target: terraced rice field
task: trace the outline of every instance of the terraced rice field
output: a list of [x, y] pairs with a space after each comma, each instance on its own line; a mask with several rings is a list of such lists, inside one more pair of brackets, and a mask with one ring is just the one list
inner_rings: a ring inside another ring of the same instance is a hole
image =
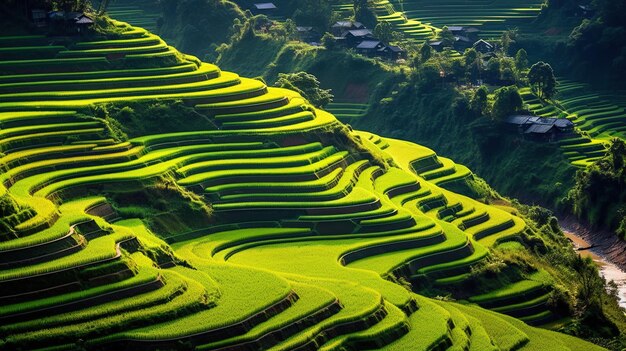
[[[528, 230], [522, 219], [443, 188], [472, 177], [470, 170], [419, 145], [360, 132], [340, 137], [344, 126], [330, 113], [316, 109], [296, 93], [265, 85], [181, 54], [145, 30], [115, 21], [124, 39], [93, 41], [50, 50], [42, 37], [29, 38], [0, 40], [5, 51], [32, 52], [39, 46], [49, 57], [22, 59], [17, 55], [0, 59], [0, 162], [2, 166], [0, 194], [15, 204], [15, 212], [2, 219], [11, 226], [0, 238], [0, 349], [73, 350], [77, 348], [133, 350], [190, 348], [191, 344], [202, 350], [319, 350], [384, 348], [390, 350], [541, 350], [548, 343], [551, 350], [601, 349], [576, 339], [528, 326], [516, 319], [483, 309], [475, 304], [539, 325], [553, 317], [544, 300], [551, 284], [541, 270], [513, 284], [467, 297], [473, 304], [455, 304], [432, 300], [417, 294], [427, 284], [443, 289], [465, 283], [473, 266], [489, 256], [489, 249]], [[182, 233], [150, 230], [145, 221], [112, 208], [109, 196], [160, 187], [181, 187], [212, 207], [214, 223]], [[90, 106], [111, 102], [180, 100], [208, 121], [204, 130], [145, 135], [125, 140], [116, 139], [105, 119], [90, 116]], [[144, 62], [144, 68], [125, 69], [106, 58], [111, 54], [128, 63]], [[413, 292], [383, 277], [391, 273], [412, 282]], [[342, 142], [330, 143], [324, 135], [330, 131]], [[373, 155], [392, 162], [395, 166], [383, 166]]]
[[159, 17], [159, 9], [153, 8], [154, 2], [150, 1], [134, 0], [135, 1], [115, 0], [108, 6], [107, 14], [113, 18], [129, 23], [135, 26], [141, 27], [151, 32], [155, 32], [157, 28], [157, 21]]
[[333, 102], [328, 105], [325, 109], [326, 110], [334, 115], [338, 119], [342, 122], [346, 123], [350, 123], [358, 119], [363, 116], [367, 113], [368, 105], [361, 103], [339, 102]]
[[[499, 0], [442, 0], [438, 1], [426, 0], [378, 0], [373, 3], [373, 8], [379, 20], [384, 20], [389, 22], [394, 26], [394, 30], [403, 32], [407, 38], [411, 38], [421, 42], [433, 39], [438, 31], [445, 26], [471, 26], [480, 29], [479, 36], [483, 38], [492, 38], [497, 37], [505, 30], [526, 25], [537, 16], [544, 1], [540, 0], [515, 0], [511, 1]], [[334, 6], [337, 13], [346, 14], [351, 7], [351, 4], [345, 3]]]
[[417, 20], [439, 28], [446, 26], [473, 26], [481, 30], [480, 35], [484, 37], [495, 37], [508, 28], [512, 28], [533, 19], [539, 13], [543, 0], [511, 0], [507, 1], [501, 0], [445, 0], [441, 1], [419, 0], [405, 0], [400, 2], [400, 7], [407, 18]]
[[615, 137], [626, 138], [626, 105], [623, 101], [623, 96], [618, 92], [609, 93], [600, 91], [595, 91], [586, 84], [559, 78], [559, 93], [555, 103], [543, 103], [527, 88], [521, 90], [522, 96], [529, 109], [540, 116], [565, 117], [571, 120], [582, 134], [576, 137], [563, 140], [559, 142], [564, 153], [575, 166], [584, 167], [590, 165], [605, 154], [608, 141]]
[[[390, 23], [395, 31], [402, 32], [406, 38], [416, 40], [414, 41], [423, 42], [434, 38], [439, 28], [422, 21], [416, 18], [408, 18], [404, 12], [398, 10], [397, 5], [387, 0], [381, 0], [373, 2], [373, 10], [379, 21], [385, 21]], [[349, 18], [352, 14], [353, 3], [344, 3], [333, 5], [334, 11], [342, 18]]]

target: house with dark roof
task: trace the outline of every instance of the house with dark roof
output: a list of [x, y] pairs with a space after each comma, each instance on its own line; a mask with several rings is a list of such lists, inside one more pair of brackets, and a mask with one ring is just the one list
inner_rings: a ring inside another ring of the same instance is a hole
[[262, 14], [267, 15], [271, 15], [275, 13], [277, 9], [277, 7], [274, 3], [268, 2], [266, 3], [254, 3], [251, 10], [256, 15]]
[[458, 36], [467, 37], [474, 40], [477, 39], [477, 36], [480, 31], [479, 29], [473, 27], [457, 26], [447, 26], [448, 30], [455, 36]]
[[405, 57], [406, 55], [406, 51], [401, 48], [397, 46], [391, 45], [385, 45], [385, 46], [379, 49], [377, 54], [383, 58], [388, 59], [394, 61]]
[[301, 41], [309, 43], [314, 42], [318, 42], [322, 36], [310, 26], [297, 26], [296, 29], [298, 36]]
[[453, 48], [458, 51], [462, 52], [471, 47], [472, 47], [472, 42], [470, 38], [466, 36], [455, 36], [455, 41], [453, 45]]
[[574, 131], [574, 123], [568, 119], [564, 118], [558, 118], [554, 123], [555, 127], [561, 132], [566, 133], [570, 133]]
[[533, 139], [547, 141], [553, 141], [556, 139], [557, 131], [555, 125], [545, 124], [533, 124], [523, 132], [525, 136], [527, 136]]
[[488, 42], [482, 39], [481, 39], [477, 41], [471, 46], [477, 51], [483, 54], [487, 54], [491, 53], [495, 51], [495, 45]]
[[443, 51], [444, 47], [444, 45], [443, 41], [439, 40], [435, 41], [432, 41], [428, 42], [428, 45], [432, 47], [434, 50], [439, 52]]
[[55, 29], [60, 31], [66, 34], [75, 33], [84, 33], [88, 28], [94, 24], [94, 20], [89, 16], [82, 12], [52, 11], [48, 13], [48, 19], [50, 23]]
[[336, 37], [340, 37], [346, 32], [350, 30], [353, 30], [366, 29], [366, 28], [362, 23], [353, 21], [339, 21], [334, 23], [331, 27], [331, 33]]
[[342, 36], [345, 40], [347, 46], [353, 48], [360, 44], [362, 41], [370, 39], [375, 41], [372, 31], [368, 29], [357, 29], [355, 30], [349, 30], [343, 33]]
[[257, 10], [265, 11], [266, 10], [273, 10], [277, 9], [276, 5], [270, 2], [266, 3], [257, 3], [253, 4], [254, 8]]
[[465, 27], [461, 26], [447, 26], [448, 30], [454, 35], [465, 35]]
[[[472, 47], [472, 43], [471, 39], [466, 36], [454, 36], [454, 42], [452, 46], [453, 49], [462, 52], [466, 49]], [[427, 42], [434, 50], [439, 52], [443, 51], [446, 47], [443, 41], [439, 40]]]
[[514, 115], [506, 118], [505, 123], [510, 129], [514, 130], [530, 139], [541, 141], [553, 141], [570, 136], [574, 133], [574, 123], [565, 118], [548, 118], [530, 115]]
[[355, 48], [358, 53], [367, 56], [372, 57], [377, 55], [380, 49], [384, 48], [386, 46], [380, 41], [375, 39], [371, 40], [367, 39], [358, 44]]

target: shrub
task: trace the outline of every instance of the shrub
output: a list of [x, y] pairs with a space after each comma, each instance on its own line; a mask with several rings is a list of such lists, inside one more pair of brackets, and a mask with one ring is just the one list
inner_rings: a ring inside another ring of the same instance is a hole
[[501, 120], [506, 117], [521, 110], [523, 106], [523, 101], [521, 96], [517, 87], [513, 86], [506, 86], [508, 87], [503, 87], [495, 91], [494, 98], [494, 103], [492, 109], [492, 116], [494, 119]]
[[323, 107], [332, 102], [334, 96], [331, 93], [331, 89], [321, 89], [319, 80], [313, 75], [306, 72], [299, 72], [295, 73], [291, 73], [287, 74], [283, 73], [278, 73], [278, 79], [274, 86], [290, 89], [298, 92], [299, 93], [310, 102], [317, 107]]

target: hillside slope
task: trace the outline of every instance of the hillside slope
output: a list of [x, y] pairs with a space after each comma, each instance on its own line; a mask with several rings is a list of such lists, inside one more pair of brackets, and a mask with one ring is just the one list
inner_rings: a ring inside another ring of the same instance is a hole
[[[298, 94], [243, 77], [182, 54], [145, 30], [114, 21], [115, 30], [106, 36], [53, 40], [40, 36], [0, 37], [0, 100], [2, 231], [0, 238], [0, 350], [30, 349], [67, 350], [79, 349], [276, 350], [344, 349], [435, 350], [593, 350], [601, 348], [564, 335], [528, 326], [520, 320], [477, 307], [483, 306], [537, 325], [556, 318], [548, 303], [553, 278], [543, 270], [528, 266], [522, 275], [511, 275], [506, 283], [492, 277], [492, 284], [467, 295], [465, 285], [477, 277], [471, 268], [489, 257], [492, 248], [533, 232], [520, 217], [438, 187], [445, 183], [466, 182], [473, 177], [469, 170], [418, 145], [350, 130], [328, 113], [314, 108]], [[433, 300], [415, 293], [424, 290], [453, 293], [466, 305]], [[411, 282], [413, 292], [397, 283]]]

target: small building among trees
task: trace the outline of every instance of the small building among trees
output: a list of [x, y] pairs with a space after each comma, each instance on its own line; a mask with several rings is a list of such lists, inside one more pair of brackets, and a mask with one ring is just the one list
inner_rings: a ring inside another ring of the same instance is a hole
[[349, 21], [339, 21], [334, 23], [331, 27], [331, 33], [336, 37], [340, 37], [344, 35], [347, 31], [353, 30], [366, 29], [365, 24], [364, 26], [361, 22]]
[[254, 14], [260, 14], [271, 15], [275, 13], [277, 9], [277, 7], [274, 3], [268, 2], [266, 3], [254, 3], [252, 9]]
[[388, 59], [394, 61], [405, 57], [406, 55], [406, 51], [401, 48], [397, 46], [391, 45], [385, 45], [385, 46], [379, 49], [378, 52], [379, 56], [383, 58]]
[[482, 53], [483, 54], [488, 54], [494, 52], [496, 48], [495, 45], [492, 44], [482, 39], [480, 39], [474, 43], [472, 47], [478, 52]]
[[364, 40], [355, 47], [357, 53], [367, 56], [371, 57], [376, 56], [379, 52], [379, 50], [384, 48], [385, 46], [381, 41], [377, 40]]
[[319, 42], [321, 38], [321, 35], [310, 26], [297, 26], [296, 29], [298, 36], [301, 41], [309, 43], [314, 42]]
[[530, 115], [514, 115], [506, 118], [504, 122], [511, 127], [510, 129], [514, 130], [528, 138], [533, 140], [551, 142], [571, 136], [574, 132], [574, 123], [565, 118], [548, 118]]
[[371, 39], [375, 39], [371, 30], [367, 29], [357, 29], [355, 30], [350, 30], [344, 33], [341, 37], [345, 38], [345, 42], [348, 47], [355, 47], [365, 40]]
[[455, 36], [462, 37], [467, 37], [471, 39], [477, 39], [477, 36], [480, 31], [479, 29], [473, 27], [457, 26], [447, 26], [448, 30]]
[[94, 24], [94, 20], [89, 16], [82, 12], [52, 11], [48, 13], [48, 19], [52, 27], [58, 32], [64, 34], [83, 33]]
[[454, 38], [454, 42], [453, 47], [454, 49], [460, 52], [464, 52], [468, 48], [472, 47], [472, 41], [469, 37], [465, 36], [455, 36]]

